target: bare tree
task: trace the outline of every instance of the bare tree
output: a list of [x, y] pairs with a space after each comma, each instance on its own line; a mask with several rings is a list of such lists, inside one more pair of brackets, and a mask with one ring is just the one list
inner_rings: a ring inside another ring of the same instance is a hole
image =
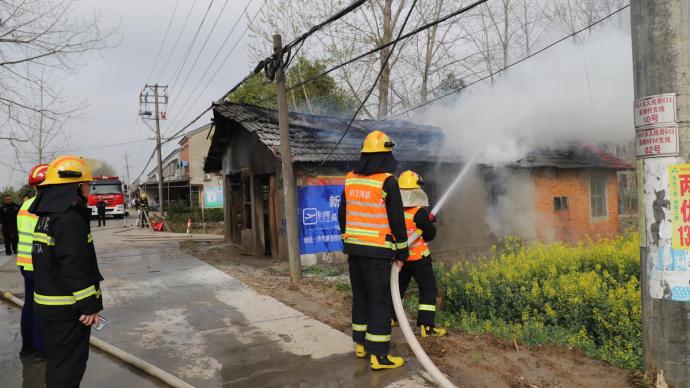
[[26, 128], [27, 123], [22, 121], [29, 117], [28, 112], [36, 113], [43, 119], [59, 121], [72, 115], [72, 110], [59, 110], [60, 104], [41, 105], [41, 99], [47, 94], [60, 95], [47, 89], [48, 85], [41, 76], [45, 73], [72, 73], [79, 69], [79, 64], [72, 59], [80, 54], [108, 47], [108, 42], [116, 30], [102, 32], [99, 28], [99, 18], [95, 16], [89, 20], [78, 21], [69, 15], [75, 0], [0, 0], [0, 106], [5, 116], [5, 122], [13, 122]]

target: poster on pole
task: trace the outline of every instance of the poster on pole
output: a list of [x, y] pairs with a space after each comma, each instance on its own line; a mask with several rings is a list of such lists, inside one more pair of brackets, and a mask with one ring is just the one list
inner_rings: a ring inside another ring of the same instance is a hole
[[300, 244], [300, 254], [308, 254], [339, 251], [343, 249], [338, 219], [338, 209], [344, 186], [344, 177], [311, 177], [307, 179], [306, 185], [298, 187], [298, 212]]
[[223, 187], [206, 187], [204, 190], [204, 208], [208, 209], [219, 208], [223, 208], [224, 206]]

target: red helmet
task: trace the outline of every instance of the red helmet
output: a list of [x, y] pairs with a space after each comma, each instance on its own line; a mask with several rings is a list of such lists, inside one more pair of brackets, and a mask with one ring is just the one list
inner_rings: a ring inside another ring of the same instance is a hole
[[32, 186], [37, 186], [45, 180], [48, 167], [48, 164], [39, 164], [32, 168], [30, 172], [28, 180], [28, 184]]

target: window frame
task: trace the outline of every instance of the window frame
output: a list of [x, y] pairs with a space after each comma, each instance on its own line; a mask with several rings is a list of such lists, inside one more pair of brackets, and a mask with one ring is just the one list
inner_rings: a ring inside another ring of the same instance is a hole
[[[593, 174], [588, 177], [589, 189], [589, 194], [590, 220], [604, 220], [608, 219], [609, 215], [608, 206], [608, 180], [606, 175], [602, 174]], [[602, 179], [602, 193], [600, 194], [603, 202], [603, 214], [595, 214], [594, 204], [593, 181], [595, 179]]]

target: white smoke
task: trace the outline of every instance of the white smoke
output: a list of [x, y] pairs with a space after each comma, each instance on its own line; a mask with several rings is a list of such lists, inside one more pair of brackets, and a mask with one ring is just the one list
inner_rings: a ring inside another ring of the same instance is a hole
[[633, 117], [632, 113], [633, 89], [631, 41], [629, 33], [615, 28], [598, 30], [579, 44], [569, 39], [495, 77], [494, 85], [478, 84], [467, 88], [454, 100], [445, 104], [436, 104], [412, 120], [442, 128], [446, 134], [446, 152], [455, 155], [468, 155], [480, 151], [482, 162], [494, 165], [514, 162], [523, 157], [528, 150], [576, 140], [591, 144], [630, 142], [633, 137]]

